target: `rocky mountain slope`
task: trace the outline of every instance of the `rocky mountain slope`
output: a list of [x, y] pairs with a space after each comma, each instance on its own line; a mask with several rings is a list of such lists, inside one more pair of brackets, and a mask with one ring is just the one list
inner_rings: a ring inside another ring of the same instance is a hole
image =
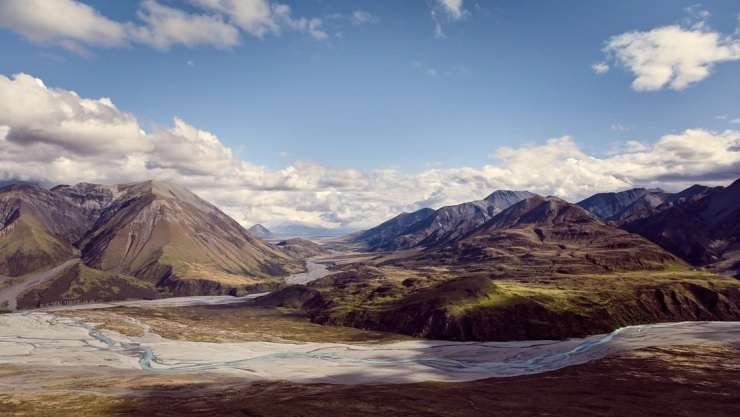
[[713, 189], [705, 186], [695, 185], [677, 193], [669, 193], [659, 189], [635, 188], [621, 192], [603, 193], [596, 194], [582, 201], [577, 204], [590, 212], [600, 219], [613, 224], [622, 225], [643, 218], [649, 217], [669, 208], [678, 203], [692, 199], [698, 199], [708, 194]]
[[[279, 285], [277, 277], [303, 270], [301, 262], [255, 237], [218, 209], [182, 187], [163, 182], [146, 182], [111, 186], [91, 184], [63, 185], [48, 190], [37, 185], [13, 184], [0, 189], [0, 276], [0, 293], [6, 287], [18, 288], [22, 280], [43, 284], [43, 293], [31, 298], [46, 302], [69, 294], [69, 286], [81, 280], [88, 284], [118, 281], [121, 296], [146, 293], [155, 287], [165, 294], [186, 295], [224, 293]], [[36, 279], [37, 274], [80, 256], [85, 264], [61, 275]], [[65, 282], [68, 290], [60, 291], [59, 282]], [[97, 291], [78, 293], [90, 296], [101, 293]], [[150, 288], [144, 291], [123, 289], [128, 288]]]
[[80, 242], [83, 259], [87, 265], [101, 270], [132, 275], [169, 289], [178, 294], [222, 292], [227, 288], [257, 284], [260, 279], [288, 274], [301, 268], [294, 260], [245, 231], [239, 224], [216, 208], [185, 189], [172, 184], [149, 181], [118, 186], [120, 196], [103, 211], [95, 226]]
[[623, 219], [638, 215], [646, 210], [650, 210], [666, 202], [670, 198], [670, 193], [667, 193], [660, 189], [635, 188], [621, 192], [599, 193], [577, 203], [577, 204], [590, 212], [600, 219], [613, 222], [618, 223]]
[[416, 247], [430, 247], [439, 245], [464, 235], [474, 229], [513, 204], [535, 195], [526, 191], [516, 191], [500, 190], [494, 192], [484, 199], [441, 208], [435, 211], [428, 209], [423, 209], [413, 213], [400, 215], [386, 222], [355, 237], [354, 241], [366, 244], [367, 248], [372, 251], [386, 251], [408, 249]]
[[663, 269], [666, 264], [681, 263], [678, 259], [641, 237], [604, 223], [583, 208], [555, 197], [544, 197], [536, 196], [515, 204], [468, 234], [451, 242], [439, 250], [429, 251], [421, 256], [426, 259], [439, 258], [449, 263], [492, 262], [507, 266], [510, 274], [514, 273], [528, 275], [532, 273], [591, 273], [595, 272]]
[[75, 256], [76, 252], [73, 243], [83, 235], [86, 229], [90, 226], [91, 220], [82, 216], [75, 205], [55, 193], [34, 185], [25, 184], [21, 185], [10, 185], [0, 189], [0, 275], [18, 276], [51, 267]]
[[701, 266], [709, 265], [713, 269], [723, 273], [740, 277], [740, 179], [726, 188], [722, 187], [706, 190], [699, 194], [692, 194], [685, 198], [677, 201], [669, 207], [653, 216], [631, 222], [623, 226], [626, 230], [640, 234], [694, 265]]

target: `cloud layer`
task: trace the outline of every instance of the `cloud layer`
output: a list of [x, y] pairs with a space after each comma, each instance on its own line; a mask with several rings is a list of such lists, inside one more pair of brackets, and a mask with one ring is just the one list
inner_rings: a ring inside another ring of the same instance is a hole
[[208, 46], [223, 48], [231, 47], [240, 44], [242, 33], [261, 38], [269, 34], [278, 35], [287, 31], [305, 33], [318, 40], [326, 39], [328, 35], [322, 28], [322, 20], [318, 18], [294, 17], [289, 6], [264, 0], [189, 0], [190, 4], [198, 10], [194, 13], [172, 6], [170, 2], [158, 0], [142, 0], [137, 11], [137, 20], [132, 22], [121, 22], [107, 18], [93, 8], [77, 0], [0, 0], [0, 26], [14, 31], [35, 43], [59, 46], [80, 53], [86, 53], [88, 48], [95, 47], [107, 48], [143, 44], [159, 49], [167, 49], [175, 45], [183, 45], [187, 47]]
[[177, 181], [218, 205], [243, 224], [296, 222], [327, 227], [367, 227], [398, 213], [428, 206], [435, 207], [478, 199], [497, 189], [526, 189], [537, 193], [558, 195], [574, 201], [596, 192], [624, 189], [635, 185], [664, 187], [673, 190], [698, 182], [720, 185], [740, 176], [740, 131], [729, 130], [722, 132], [694, 129], [661, 137], [653, 144], [630, 142], [624, 152], [601, 158], [585, 153], [572, 138], [565, 136], [530, 146], [500, 148], [493, 153], [494, 161], [484, 166], [429, 170], [411, 175], [392, 170], [359, 171], [352, 169], [338, 169], [300, 161], [279, 170], [270, 170], [241, 159], [214, 135], [175, 117], [171, 125], [145, 131], [134, 115], [119, 110], [109, 98], [82, 98], [72, 91], [47, 87], [41, 80], [26, 74], [19, 74], [10, 78], [0, 75], [0, 179], [20, 179], [59, 183], [93, 182], [116, 183], [154, 178]]

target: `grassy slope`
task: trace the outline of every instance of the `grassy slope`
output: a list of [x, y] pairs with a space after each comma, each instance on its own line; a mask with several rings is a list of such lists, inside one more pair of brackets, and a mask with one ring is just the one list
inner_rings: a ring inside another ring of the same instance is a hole
[[156, 298], [158, 294], [154, 287], [149, 283], [130, 276], [110, 273], [90, 268], [82, 264], [77, 264], [62, 273], [55, 279], [27, 291], [18, 298], [18, 308], [30, 308], [59, 303], [82, 303], [100, 301], [109, 301], [133, 298]]
[[680, 264], [674, 264], [662, 271], [631, 271], [585, 274], [553, 274], [524, 279], [493, 278], [488, 273], [429, 269], [405, 270], [389, 267], [354, 266], [347, 271], [316, 282], [312, 286], [321, 293], [321, 303], [314, 299], [305, 307], [317, 322], [396, 332], [423, 337], [463, 340], [496, 340], [560, 338], [607, 332], [624, 325], [677, 320], [740, 320], [740, 283], [735, 279], [692, 270]]
[[38, 220], [27, 214], [21, 214], [16, 220], [0, 232], [0, 274], [14, 276], [18, 276], [38, 270], [51, 267], [64, 261], [74, 256], [73, 248], [50, 233]]

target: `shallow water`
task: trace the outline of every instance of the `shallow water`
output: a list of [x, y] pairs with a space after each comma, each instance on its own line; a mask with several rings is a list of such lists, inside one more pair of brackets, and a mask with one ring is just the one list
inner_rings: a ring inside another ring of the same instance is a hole
[[114, 332], [96, 329], [94, 325], [74, 318], [58, 317], [49, 312], [29, 312], [0, 315], [0, 363], [22, 364], [40, 366], [98, 367], [136, 369], [146, 372], [212, 372], [243, 376], [252, 379], [279, 379], [297, 382], [366, 383], [394, 383], [424, 381], [464, 381], [495, 377], [503, 377], [544, 372], [601, 358], [611, 353], [654, 346], [691, 345], [706, 343], [740, 343], [740, 322], [689, 322], [632, 326], [619, 329], [609, 334], [562, 341], [531, 341], [474, 343], [435, 341], [411, 341], [380, 345], [325, 343], [271, 343], [265, 342], [211, 343], [168, 340], [150, 332], [141, 337], [128, 337]]

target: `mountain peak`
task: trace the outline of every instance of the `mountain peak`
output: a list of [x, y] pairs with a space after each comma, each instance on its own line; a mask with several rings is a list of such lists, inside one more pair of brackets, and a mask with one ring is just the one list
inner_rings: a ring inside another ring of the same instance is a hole
[[255, 224], [248, 229], [249, 232], [260, 238], [264, 239], [273, 237], [273, 233], [268, 229], [264, 226], [260, 224]]
[[558, 224], [568, 222], [599, 222], [593, 215], [583, 208], [554, 196], [543, 197], [541, 196], [534, 196], [513, 205], [496, 216], [483, 227], [496, 229], [513, 227], [518, 225], [531, 224]]

